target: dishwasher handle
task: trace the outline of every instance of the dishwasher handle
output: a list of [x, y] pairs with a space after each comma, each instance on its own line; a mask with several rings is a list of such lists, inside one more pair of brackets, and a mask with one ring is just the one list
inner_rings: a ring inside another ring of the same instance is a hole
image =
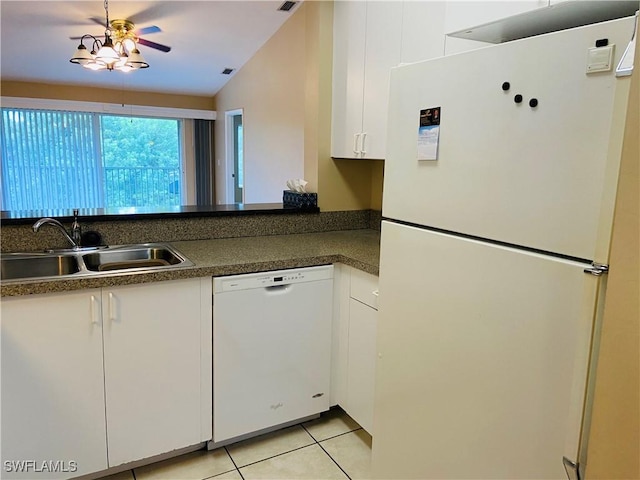
[[272, 285], [265, 287], [264, 286], [264, 290], [270, 295], [272, 294], [274, 295], [287, 293], [291, 288], [293, 284], [280, 284], [278, 285]]

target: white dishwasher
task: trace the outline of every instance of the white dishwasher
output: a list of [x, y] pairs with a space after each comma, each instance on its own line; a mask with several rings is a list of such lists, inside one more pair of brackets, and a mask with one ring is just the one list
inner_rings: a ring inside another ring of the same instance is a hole
[[329, 409], [333, 280], [333, 265], [213, 278], [213, 441], [217, 443], [319, 413]]

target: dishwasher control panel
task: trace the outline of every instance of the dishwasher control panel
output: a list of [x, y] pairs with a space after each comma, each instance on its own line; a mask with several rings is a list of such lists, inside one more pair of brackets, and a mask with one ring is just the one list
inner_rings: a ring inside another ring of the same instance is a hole
[[213, 286], [214, 294], [228, 291], [241, 290], [256, 288], [264, 288], [281, 285], [286, 285], [309, 282], [333, 278], [333, 265], [324, 265], [326, 266], [300, 268], [287, 270], [282, 270], [249, 274], [236, 275], [224, 277], [213, 277]]
[[290, 274], [276, 275], [268, 275], [263, 277], [259, 277], [257, 280], [261, 285], [265, 286], [278, 285], [278, 284], [291, 283], [302, 280], [305, 280], [305, 273], [302, 271], [296, 271]]

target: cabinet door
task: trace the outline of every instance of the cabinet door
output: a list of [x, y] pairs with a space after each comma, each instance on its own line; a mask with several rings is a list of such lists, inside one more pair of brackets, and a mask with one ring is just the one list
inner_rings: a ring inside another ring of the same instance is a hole
[[331, 373], [330, 406], [341, 405], [346, 405], [347, 388], [348, 352], [348, 340], [350, 293], [351, 267], [338, 263], [334, 264], [332, 336], [331, 343]]
[[[1, 304], [1, 354], [2, 478], [54, 479], [80, 475], [107, 468], [102, 349], [102, 328], [100, 314], [100, 290], [86, 290], [81, 292], [3, 298]], [[25, 464], [22, 472], [13, 471], [22, 460], [36, 463]]]
[[362, 138], [361, 142], [362, 158], [384, 159], [386, 155], [386, 137], [390, 76], [391, 68], [397, 66], [400, 62], [402, 19], [402, 6], [401, 2], [377, 1], [369, 1], [367, 5], [366, 17], [367, 21], [366, 33], [365, 65]]
[[373, 420], [375, 384], [376, 341], [377, 319], [378, 311], [354, 299], [350, 299], [350, 305], [348, 355], [348, 380], [346, 410], [351, 417], [355, 420], [368, 432], [373, 435]]
[[333, 72], [332, 105], [332, 129], [331, 156], [337, 158], [357, 158], [359, 136], [362, 130], [362, 118], [366, 21], [367, 6], [366, 2], [356, 1], [341, 1], [334, 3]]
[[438, 57], [444, 55], [445, 37], [444, 23], [446, 5], [444, 1], [425, 1], [405, 0], [402, 5], [402, 28], [401, 63], [411, 63]]
[[[199, 443], [201, 439], [201, 299], [200, 278], [103, 289], [104, 341], [106, 405], [109, 457], [109, 465], [114, 466]], [[207, 300], [211, 304], [211, 296]]]

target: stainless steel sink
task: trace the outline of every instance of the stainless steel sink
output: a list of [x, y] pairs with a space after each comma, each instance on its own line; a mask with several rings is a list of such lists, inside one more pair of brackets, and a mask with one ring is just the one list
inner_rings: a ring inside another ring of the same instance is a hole
[[0, 254], [1, 269], [0, 276], [2, 282], [13, 282], [33, 280], [47, 280], [68, 278], [97, 277], [112, 274], [120, 274], [150, 272], [181, 267], [194, 266], [192, 262], [174, 248], [166, 244], [159, 244], [155, 243], [107, 247], [93, 250], [89, 253], [85, 251], [70, 251], [46, 253], [14, 253]]
[[98, 251], [83, 255], [82, 258], [88, 270], [93, 271], [108, 271], [137, 268], [153, 268], [170, 266], [179, 264], [185, 261], [184, 257], [174, 250], [166, 246], [147, 245], [145, 246], [134, 246], [122, 247]]
[[56, 277], [73, 274], [81, 271], [77, 257], [73, 255], [41, 254], [18, 254], [3, 254], [0, 259], [0, 279], [5, 280], [44, 277]]

